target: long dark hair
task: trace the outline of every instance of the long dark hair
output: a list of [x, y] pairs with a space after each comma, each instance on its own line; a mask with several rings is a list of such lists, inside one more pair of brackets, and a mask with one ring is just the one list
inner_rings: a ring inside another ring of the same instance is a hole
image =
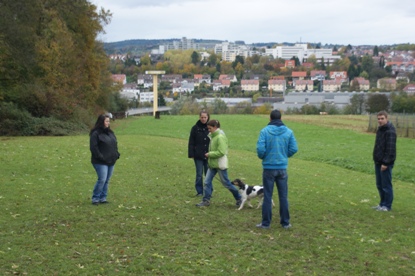
[[[96, 130], [103, 130], [105, 129], [105, 125], [104, 123], [106, 118], [111, 118], [107, 115], [99, 115], [95, 124], [93, 128], [91, 129], [90, 134], [90, 135]], [[113, 131], [108, 126], [108, 131], [111, 132]]]

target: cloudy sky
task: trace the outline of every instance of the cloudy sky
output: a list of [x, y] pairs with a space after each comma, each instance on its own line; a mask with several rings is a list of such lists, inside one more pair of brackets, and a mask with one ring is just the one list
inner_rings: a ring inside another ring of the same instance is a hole
[[402, 43], [415, 43], [415, 0], [258, 0], [88, 0], [96, 5], [112, 12], [112, 22], [105, 27], [106, 34], [99, 38], [105, 42], [113, 42], [131, 39], [163, 39], [187, 37], [189, 39], [213, 39], [233, 41], [242, 40], [249, 44], [259, 42], [306, 42], [327, 44], [376, 45]]

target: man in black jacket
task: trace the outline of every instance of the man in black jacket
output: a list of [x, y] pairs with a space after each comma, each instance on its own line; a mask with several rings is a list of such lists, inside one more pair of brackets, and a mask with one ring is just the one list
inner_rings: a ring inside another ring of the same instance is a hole
[[376, 184], [380, 197], [380, 201], [379, 205], [373, 208], [379, 211], [390, 211], [392, 208], [393, 197], [392, 176], [392, 171], [396, 157], [396, 132], [392, 123], [388, 122], [388, 114], [384, 111], [382, 111], [377, 114], [378, 125], [378, 129], [376, 133], [376, 139], [373, 154], [373, 159], [375, 164]]
[[199, 119], [196, 123], [192, 128], [190, 133], [188, 145], [188, 157], [194, 159], [196, 171], [195, 187], [196, 191], [196, 196], [203, 196], [203, 174], [207, 175], [206, 174], [208, 167], [208, 161], [205, 155], [208, 151], [210, 140], [208, 136], [209, 132], [207, 127], [207, 123], [209, 120], [209, 114], [205, 111], [201, 111], [199, 115]]

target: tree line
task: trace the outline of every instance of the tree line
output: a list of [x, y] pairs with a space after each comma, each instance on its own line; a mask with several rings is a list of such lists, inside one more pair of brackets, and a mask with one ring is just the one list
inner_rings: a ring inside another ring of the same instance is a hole
[[21, 0], [2, 0], [0, 4], [0, 84], [0, 135], [11, 135], [64, 134], [68, 131], [83, 130], [90, 126], [97, 113], [105, 111], [110, 105], [112, 93], [116, 90], [113, 86], [109, 69], [109, 61], [102, 44], [97, 40], [97, 36], [103, 32], [103, 26], [109, 23], [111, 18], [111, 13], [103, 9], [98, 10], [96, 6], [85, 0], [33, 0], [29, 2]]

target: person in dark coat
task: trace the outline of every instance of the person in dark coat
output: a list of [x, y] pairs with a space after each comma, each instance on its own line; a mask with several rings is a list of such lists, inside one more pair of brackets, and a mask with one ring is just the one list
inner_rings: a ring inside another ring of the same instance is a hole
[[378, 126], [373, 153], [373, 158], [375, 165], [376, 184], [380, 197], [380, 204], [372, 208], [381, 211], [391, 211], [394, 194], [393, 196], [392, 177], [392, 171], [396, 157], [396, 142], [397, 138], [396, 131], [392, 123], [388, 121], [388, 115], [386, 111], [382, 111], [377, 114]]
[[115, 134], [110, 128], [110, 118], [106, 115], [100, 115], [97, 120], [95, 125], [90, 132], [90, 140], [91, 162], [97, 174], [98, 178], [93, 190], [92, 199], [92, 204], [95, 205], [106, 203], [108, 203], [107, 198], [108, 188], [109, 182], [113, 172], [116, 161], [120, 158], [120, 154], [118, 151], [117, 140]]
[[188, 144], [188, 157], [193, 158], [196, 170], [195, 186], [196, 192], [196, 196], [203, 196], [203, 173], [205, 176], [208, 169], [208, 161], [205, 155], [208, 152], [210, 140], [208, 136], [209, 132], [207, 127], [207, 123], [209, 120], [209, 114], [205, 111], [201, 111], [199, 115], [199, 119], [196, 123], [191, 129]]

